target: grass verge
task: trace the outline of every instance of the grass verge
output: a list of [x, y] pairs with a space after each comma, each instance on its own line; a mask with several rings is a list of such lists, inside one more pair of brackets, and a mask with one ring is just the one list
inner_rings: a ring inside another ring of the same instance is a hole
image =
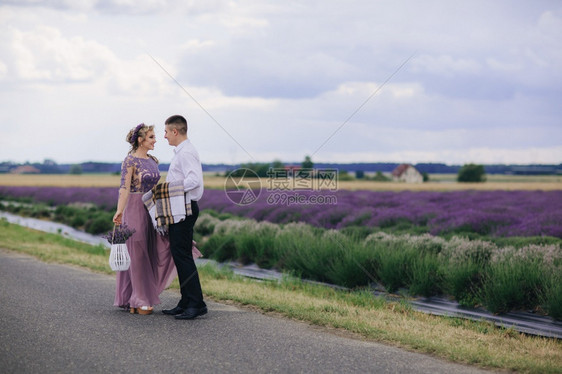
[[[205, 295], [216, 301], [229, 301], [257, 308], [265, 312], [272, 312], [290, 318], [325, 327], [343, 329], [363, 338], [433, 355], [456, 362], [472, 364], [483, 367], [533, 373], [560, 373], [562, 366], [562, 342], [554, 339], [527, 336], [512, 330], [499, 329], [487, 322], [476, 322], [455, 318], [437, 317], [414, 311], [403, 303], [387, 302], [364, 291], [347, 292], [334, 290], [328, 287], [308, 284], [287, 276], [282, 282], [260, 282], [236, 276], [230, 272], [220, 270], [212, 266], [203, 266], [199, 269]], [[40, 232], [11, 224], [4, 220], [0, 220], [0, 248], [28, 254], [44, 261], [77, 265], [98, 272], [112, 274], [107, 262], [108, 253], [103, 247], [84, 244], [53, 234]]]

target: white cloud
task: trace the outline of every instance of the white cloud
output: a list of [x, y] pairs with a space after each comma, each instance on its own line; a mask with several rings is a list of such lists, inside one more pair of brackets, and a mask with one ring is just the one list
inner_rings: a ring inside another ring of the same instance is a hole
[[562, 29], [562, 13], [559, 8], [557, 11], [548, 10], [542, 13], [538, 21], [538, 27], [539, 31], [547, 38], [550, 38], [555, 43], [557, 39], [556, 36], [559, 36]]
[[546, 147], [536, 148], [536, 147], [520, 149], [476, 148], [468, 150], [468, 155], [464, 157], [469, 161], [479, 163], [489, 163], [492, 159], [494, 163], [515, 164], [525, 164], [529, 163], [534, 164], [559, 164], [562, 159], [562, 149], [561, 145], [556, 147]]
[[449, 55], [445, 55], [433, 56], [425, 54], [416, 57], [412, 64], [414, 71], [421, 71], [448, 76], [460, 73], [465, 74], [478, 74], [482, 69], [482, 64], [473, 59], [455, 58]]
[[1, 61], [0, 62], [0, 80], [4, 78], [7, 75], [8, 69], [7, 65]]
[[192, 39], [182, 45], [181, 48], [186, 50], [193, 51], [198, 51], [196, 50], [212, 47], [216, 44], [216, 42], [212, 40], [206, 40]]
[[49, 8], [63, 11], [65, 10], [83, 12], [100, 11], [98, 12], [113, 14], [130, 14], [134, 15], [141, 14], [168, 12], [175, 9], [185, 9], [194, 12], [206, 11], [222, 2], [221, 0], [200, 2], [194, 1], [168, 0], [70, 0], [4, 0], [2, 3], [14, 6], [25, 7], [34, 7]]
[[[128, 146], [122, 139], [127, 130], [142, 121], [159, 125], [173, 112], [187, 115], [191, 134], [205, 162], [270, 161], [271, 157], [298, 161], [325, 143], [314, 157], [319, 161], [370, 161], [447, 162], [515, 160], [562, 160], [557, 143], [562, 135], [562, 90], [561, 7], [551, 2], [515, 3], [509, 1], [457, 3], [435, 0], [424, 3], [352, 1], [342, 7], [340, 2], [259, 2], [146, 0], [134, 3], [128, 0], [71, 2], [62, 0], [41, 2], [25, 1], [0, 4], [0, 125], [5, 136], [0, 139], [0, 159], [39, 160], [48, 157], [64, 163], [91, 160], [120, 161]], [[214, 119], [210, 118], [144, 51], [148, 51]], [[160, 137], [155, 154], [164, 161], [170, 161], [171, 150]], [[378, 93], [365, 102], [414, 51], [419, 51]], [[19, 144], [31, 131], [35, 135], [28, 148]]]
[[[522, 63], [518, 61], [501, 61], [496, 58], [486, 58], [486, 65], [491, 69], [499, 71], [503, 73], [510, 74], [519, 73], [524, 67]], [[525, 54], [527, 55], [533, 53], [528, 50]]]
[[[2, 43], [5, 47], [5, 52], [10, 59], [10, 66], [0, 70], [0, 77], [6, 80], [33, 83], [45, 86], [52, 84], [58, 85], [67, 84], [102, 84], [106, 86], [108, 93], [132, 96], [137, 96], [170, 93], [171, 87], [170, 80], [148, 55], [142, 54], [130, 59], [121, 58], [106, 46], [95, 41], [86, 39], [82, 37], [65, 37], [59, 29], [48, 26], [40, 25], [30, 31], [24, 31], [12, 28], [6, 29], [2, 37]], [[1, 74], [3, 70], [11, 72], [9, 74]], [[172, 75], [174, 70], [170, 68]]]
[[331, 160], [338, 160], [338, 162], [357, 162], [358, 159], [362, 162], [396, 162], [419, 163], [441, 163], [461, 165], [468, 163], [499, 164], [559, 164], [562, 159], [562, 147], [552, 147], [550, 148], [499, 149], [497, 148], [470, 148], [461, 150], [455, 149], [442, 149], [431, 151], [414, 151], [388, 152], [355, 152], [335, 153], [327, 154], [325, 159], [317, 159], [316, 162], [334, 162]]
[[54, 82], [77, 81], [89, 81], [104, 72], [104, 62], [113, 56], [106, 46], [91, 41], [87, 41], [80, 37], [64, 38], [57, 28], [42, 26], [38, 26], [34, 31], [28, 31], [12, 30], [11, 50], [14, 61], [13, 67], [17, 78], [24, 80], [37, 80]]
[[240, 33], [246, 32], [250, 30], [254, 31], [261, 28], [268, 27], [269, 23], [266, 19], [260, 18], [251, 17], [240, 15], [229, 15], [225, 14], [219, 21], [228, 28], [235, 32]]

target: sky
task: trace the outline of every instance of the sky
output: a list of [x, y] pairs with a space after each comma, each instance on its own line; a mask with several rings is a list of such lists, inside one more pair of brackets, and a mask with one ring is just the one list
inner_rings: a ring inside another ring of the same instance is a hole
[[362, 162], [552, 164], [562, 163], [562, 1], [521, 0], [467, 1], [433, 0], [298, 1], [62, 0], [0, 0], [0, 161], [76, 163], [85, 162], [120, 162], [130, 149], [124, 138], [129, 130], [142, 122], [155, 126], [158, 141], [153, 154], [163, 162], [169, 162], [174, 154], [164, 137], [164, 120], [172, 114], [185, 115], [189, 124], [188, 135], [205, 164], [280, 161], [301, 162], [307, 154], [315, 162]]

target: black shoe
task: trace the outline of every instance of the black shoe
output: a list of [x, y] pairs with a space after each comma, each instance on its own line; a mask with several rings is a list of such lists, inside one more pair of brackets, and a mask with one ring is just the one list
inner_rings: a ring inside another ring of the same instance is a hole
[[175, 318], [181, 320], [188, 320], [193, 319], [199, 316], [201, 316], [207, 313], [208, 312], [207, 307], [204, 307], [200, 308], [189, 308], [187, 309], [181, 314], [176, 315]]
[[176, 308], [166, 310], [162, 310], [163, 313], [167, 315], [182, 315], [180, 314], [184, 313], [184, 309], [178, 306], [174, 307]]

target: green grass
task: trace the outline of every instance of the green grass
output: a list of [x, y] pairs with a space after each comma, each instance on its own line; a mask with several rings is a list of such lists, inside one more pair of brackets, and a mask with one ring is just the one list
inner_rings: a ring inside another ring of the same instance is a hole
[[16, 225], [8, 223], [5, 219], [0, 219], [0, 247], [6, 249], [16, 251], [34, 256], [43, 261], [50, 262], [59, 262], [86, 267], [99, 272], [111, 273], [108, 262], [108, 251], [101, 245], [95, 246], [83, 243], [58, 235], [32, 230]]
[[74, 228], [83, 230], [91, 234], [99, 234], [107, 232], [113, 227], [112, 218], [114, 213], [95, 206], [60, 205], [53, 207], [43, 203], [33, 203], [35, 204], [21, 203], [27, 199], [23, 198], [16, 202], [0, 203], [0, 210], [4, 210], [19, 215], [42, 219], [48, 219], [68, 225]]
[[[219, 269], [215, 266], [206, 265], [199, 267], [200, 277], [206, 297], [221, 302], [231, 302], [256, 308], [264, 312], [279, 315], [332, 329], [339, 329], [359, 338], [390, 344], [447, 359], [455, 362], [471, 364], [483, 367], [533, 373], [559, 373], [562, 366], [562, 342], [558, 340], [527, 336], [510, 329], [500, 329], [487, 322], [477, 322], [455, 318], [437, 317], [414, 311], [404, 302], [388, 302], [381, 298], [374, 297], [370, 292], [360, 289], [351, 292], [303, 282], [292, 276], [285, 276], [281, 282], [261, 282], [240, 277], [227, 270]], [[78, 243], [55, 234], [44, 233], [14, 225], [0, 219], [0, 248], [28, 254], [45, 261], [76, 265], [107, 274], [113, 274], [108, 265], [108, 252], [102, 247]], [[172, 284], [178, 288], [177, 280]]]

